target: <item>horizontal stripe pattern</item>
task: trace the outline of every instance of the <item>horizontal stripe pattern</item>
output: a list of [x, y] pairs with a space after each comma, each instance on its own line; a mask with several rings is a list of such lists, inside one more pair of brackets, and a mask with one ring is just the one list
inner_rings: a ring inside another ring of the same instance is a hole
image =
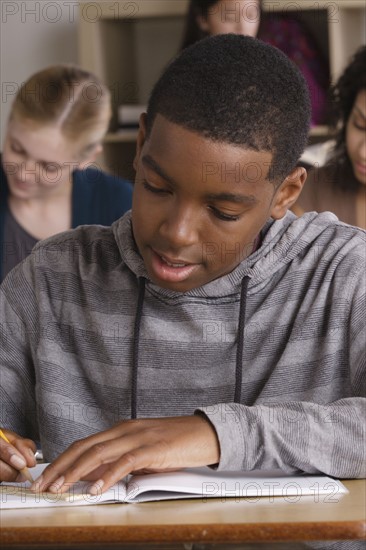
[[[222, 449], [222, 467], [248, 468], [275, 467], [321, 471], [336, 475], [347, 470], [349, 477], [361, 475], [363, 453], [359, 427], [364, 412], [357, 396], [364, 396], [365, 364], [364, 341], [365, 329], [365, 236], [362, 232], [321, 216], [308, 219], [307, 226], [288, 217], [270, 226], [262, 247], [228, 276], [182, 295], [161, 289], [147, 281], [140, 336], [137, 404], [138, 416], [147, 417], [191, 414], [197, 409], [203, 409], [217, 429]], [[144, 272], [142, 261], [134, 247], [127, 216], [111, 228], [85, 227], [40, 243], [31, 256], [8, 276], [1, 289], [1, 352], [2, 424], [28, 436], [41, 439], [47, 461], [51, 460], [73, 441], [109, 427], [116, 422], [130, 417], [133, 334], [137, 296], [137, 276]], [[240, 292], [239, 273], [251, 276], [247, 298], [244, 340], [241, 412], [237, 418], [230, 407], [234, 397], [237, 338]], [[347, 414], [329, 428], [325, 419], [329, 404], [347, 398]], [[327, 458], [314, 442], [314, 436], [321, 438], [329, 452]], [[302, 425], [288, 420], [295, 410], [303, 420]], [[280, 409], [283, 415], [271, 414]]]

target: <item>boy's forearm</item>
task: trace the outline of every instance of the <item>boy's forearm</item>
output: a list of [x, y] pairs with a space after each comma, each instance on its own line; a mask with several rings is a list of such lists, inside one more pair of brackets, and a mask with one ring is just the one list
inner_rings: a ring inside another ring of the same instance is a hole
[[307, 402], [297, 402], [261, 404], [251, 407], [235, 404], [221, 404], [200, 409], [210, 420], [217, 432], [221, 449], [220, 469], [243, 470], [280, 468], [288, 472], [301, 471], [309, 473], [323, 473], [337, 477], [361, 478], [366, 476], [365, 428], [366, 422], [366, 399], [359, 397], [344, 399], [325, 405]]

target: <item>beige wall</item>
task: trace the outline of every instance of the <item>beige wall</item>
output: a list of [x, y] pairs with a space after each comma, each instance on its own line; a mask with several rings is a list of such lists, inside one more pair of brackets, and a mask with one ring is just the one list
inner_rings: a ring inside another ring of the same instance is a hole
[[77, 32], [78, 2], [70, 0], [25, 0], [1, 0], [0, 5], [0, 68], [1, 90], [0, 116], [2, 145], [9, 109], [17, 89], [22, 82], [31, 74], [51, 64], [63, 62], [77, 63]]

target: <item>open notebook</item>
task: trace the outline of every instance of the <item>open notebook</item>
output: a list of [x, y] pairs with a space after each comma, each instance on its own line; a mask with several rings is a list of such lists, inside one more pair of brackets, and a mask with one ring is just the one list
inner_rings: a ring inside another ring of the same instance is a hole
[[[338, 499], [339, 495], [348, 492], [341, 482], [325, 476], [309, 476], [305, 475], [291, 476], [279, 470], [242, 472], [217, 472], [205, 467], [158, 474], [135, 475], [119, 482], [103, 494], [91, 495], [87, 492], [91, 484], [87, 482], [79, 482], [70, 487], [69, 491], [63, 494], [51, 493], [35, 494], [29, 491], [30, 482], [18, 483], [0, 483], [1, 509], [35, 507], [74, 506], [122, 502], [127, 503], [132, 503], [171, 499], [202, 498], [241, 498], [252, 499], [281, 497], [288, 500], [307, 495], [327, 495], [327, 500]], [[30, 470], [34, 479], [39, 476], [47, 464], [41, 464]]]

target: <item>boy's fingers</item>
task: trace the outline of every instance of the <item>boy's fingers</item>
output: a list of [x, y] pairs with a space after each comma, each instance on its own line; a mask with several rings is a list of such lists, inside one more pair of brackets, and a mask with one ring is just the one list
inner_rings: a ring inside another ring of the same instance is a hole
[[[220, 455], [216, 433], [207, 420], [198, 416], [156, 419], [140, 419], [136, 421], [123, 422], [111, 429], [78, 441], [73, 444], [49, 466], [44, 471], [41, 478], [32, 485], [34, 491], [66, 492], [72, 484], [82, 479], [96, 479], [100, 486], [98, 490], [103, 492], [116, 481], [135, 470], [148, 469], [159, 471], [186, 466], [198, 466], [217, 463]], [[205, 443], [197, 446], [197, 440]]]
[[11, 465], [1, 460], [0, 463], [0, 481], [13, 482], [18, 482], [23, 481], [23, 477], [19, 470], [11, 467]]
[[[59, 491], [60, 486], [58, 482], [60, 478], [64, 477], [64, 483], [72, 484], [79, 480], [84, 478], [99, 467], [102, 467], [104, 463], [110, 462], [120, 456], [120, 443], [116, 446], [112, 443], [118, 441], [118, 433], [125, 430], [120, 426], [128, 423], [123, 422], [119, 425], [81, 440], [76, 441], [51, 464], [43, 471], [41, 480], [36, 480], [31, 489], [38, 491], [43, 491], [47, 488], [56, 483], [54, 487], [55, 492]], [[66, 485], [60, 491], [64, 493], [67, 489]], [[114, 451], [118, 453], [113, 455]]]
[[12, 444], [21, 454], [25, 460], [27, 467], [34, 467], [36, 464], [35, 451], [36, 453], [36, 445], [32, 440], [19, 438], [15, 440]]
[[[64, 476], [65, 483], [73, 483], [79, 480], [87, 477], [87, 475], [95, 471], [104, 471], [103, 465], [120, 457], [123, 452], [121, 444], [125, 438], [135, 437], [136, 426], [141, 423], [138, 421], [129, 421], [120, 423], [108, 430], [93, 435], [81, 440], [76, 441], [43, 471], [41, 480], [36, 480], [31, 489], [38, 491], [43, 491]], [[133, 444], [131, 442], [126, 450], [129, 450]], [[55, 484], [54, 491], [58, 490]], [[62, 491], [66, 491], [66, 487]]]
[[142, 447], [131, 452], [126, 453], [119, 459], [109, 465], [101, 477], [90, 487], [89, 492], [92, 494], [97, 495], [103, 493], [115, 484], [133, 471], [140, 471], [156, 459], [156, 449], [153, 447], [150, 448]]
[[80, 445], [86, 450], [78, 457], [72, 458], [72, 447], [52, 463], [42, 474], [42, 479], [40, 483], [35, 482], [32, 488], [37, 491], [64, 492], [74, 483], [82, 479], [88, 479], [89, 474], [93, 474], [91, 477], [95, 479], [93, 472], [97, 471], [99, 473], [104, 472], [108, 464], [116, 460], [134, 444], [130, 439], [126, 442], [123, 438], [111, 439], [95, 442], [96, 437], [90, 438], [88, 449], [85, 445], [85, 441]]
[[[104, 492], [131, 472], [131, 471], [140, 470], [144, 468], [156, 459], [156, 447], [147, 448], [142, 447], [131, 451], [127, 452], [121, 457], [107, 464], [102, 464], [96, 468], [97, 463], [95, 455], [95, 451], [92, 447], [89, 452], [82, 456], [78, 462], [73, 468], [68, 470], [49, 485], [47, 490], [51, 492], [63, 493], [68, 490], [73, 483], [84, 477], [95, 480], [90, 489], [90, 494], [100, 494]], [[37, 490], [43, 491], [48, 484], [42, 485]], [[115, 441], [113, 447], [120, 447], [120, 442]], [[115, 451], [114, 449], [109, 454], [115, 458]], [[106, 455], [104, 461], [108, 461]], [[99, 476], [95, 476], [98, 472]], [[92, 471], [92, 476], [89, 475]]]
[[23, 457], [26, 461], [28, 466], [34, 466], [36, 462], [34, 455], [36, 451], [36, 444], [31, 439], [25, 438], [20, 436], [14, 432], [9, 430], [3, 430], [9, 442], [9, 444], [0, 437], [0, 444], [10, 445], [18, 451]]
[[[142, 445], [139, 434], [130, 434], [111, 439], [109, 431], [106, 439], [101, 439], [102, 433], [74, 444], [50, 465], [44, 471], [40, 480], [36, 480], [32, 487], [34, 491], [66, 492], [73, 483], [83, 479], [99, 479], [98, 474], [104, 479], [106, 471], [110, 471], [110, 476], [117, 481], [132, 471], [149, 466], [151, 461], [158, 452], [155, 446], [155, 455], [148, 456], [141, 451]], [[84, 450], [77, 458], [75, 455], [75, 447], [77, 451]], [[110, 465], [115, 463], [119, 460], [119, 465], [116, 469]]]
[[12, 444], [7, 442], [0, 438], [0, 457], [3, 462], [11, 466], [16, 470], [19, 470], [26, 467], [26, 461], [24, 457]]
[[5, 481], [12, 482], [16, 481], [18, 474], [19, 476], [19, 471], [16, 470], [12, 468], [11, 467], [10, 465], [3, 461], [0, 461], [0, 481]]
[[36, 463], [33, 450], [35, 450], [36, 446], [31, 440], [22, 438], [13, 432], [7, 431], [6, 433], [9, 443], [2, 438], [0, 438], [0, 481], [22, 481], [23, 477], [20, 471], [24, 468], [34, 466]]

